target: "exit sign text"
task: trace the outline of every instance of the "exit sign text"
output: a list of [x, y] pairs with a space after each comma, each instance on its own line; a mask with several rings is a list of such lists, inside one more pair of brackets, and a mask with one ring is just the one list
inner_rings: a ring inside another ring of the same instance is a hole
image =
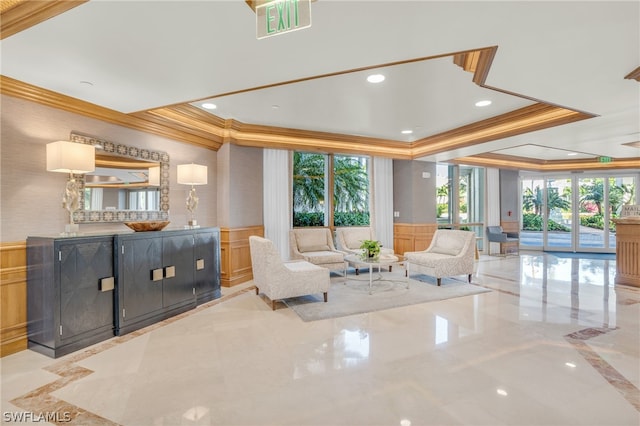
[[268, 3], [262, 4], [256, 7], [257, 38], [260, 39], [301, 29], [311, 27], [311, 11], [310, 4], [311, 0], [277, 0]]

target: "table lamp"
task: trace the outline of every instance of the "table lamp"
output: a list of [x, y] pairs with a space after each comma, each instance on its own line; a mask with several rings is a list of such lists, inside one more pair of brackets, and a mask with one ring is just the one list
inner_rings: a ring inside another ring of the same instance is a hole
[[203, 185], [207, 184], [207, 166], [194, 164], [190, 164], [177, 165], [177, 181], [179, 184], [192, 185], [186, 200], [186, 207], [190, 214], [190, 219], [187, 224], [191, 227], [197, 227], [197, 222], [194, 217], [199, 199], [196, 194], [195, 185]]
[[72, 235], [78, 232], [78, 225], [74, 223], [73, 213], [79, 208], [81, 196], [80, 187], [74, 175], [87, 173], [95, 170], [95, 150], [94, 146], [66, 141], [59, 141], [46, 144], [46, 171], [69, 173], [69, 178], [62, 198], [63, 206], [69, 213], [69, 224], [65, 226], [65, 234]]

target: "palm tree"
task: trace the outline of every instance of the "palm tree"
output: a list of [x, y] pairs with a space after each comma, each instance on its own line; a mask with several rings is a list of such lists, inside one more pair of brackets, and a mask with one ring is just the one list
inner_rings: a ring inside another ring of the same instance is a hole
[[542, 196], [542, 192], [541, 187], [537, 186], [533, 191], [531, 188], [526, 188], [523, 195], [523, 207], [528, 211], [533, 210], [534, 214], [540, 216], [542, 212], [543, 199]]
[[603, 215], [602, 206], [604, 199], [604, 180], [600, 178], [595, 179], [590, 183], [586, 183], [580, 186], [579, 190], [580, 192], [580, 205], [584, 207], [590, 204], [592, 204], [596, 206], [599, 215]]
[[321, 154], [315, 154], [294, 152], [293, 161], [293, 201], [294, 211], [303, 212], [317, 212], [322, 211], [321, 205], [324, 203], [325, 186], [325, 157]]
[[[295, 212], [323, 212], [322, 205], [325, 201], [325, 156], [321, 154], [295, 152], [293, 159], [293, 204]], [[334, 156], [334, 192], [333, 196], [334, 210], [342, 212], [361, 212], [368, 211], [368, 189], [369, 181], [366, 167], [359, 157], [341, 156]]]

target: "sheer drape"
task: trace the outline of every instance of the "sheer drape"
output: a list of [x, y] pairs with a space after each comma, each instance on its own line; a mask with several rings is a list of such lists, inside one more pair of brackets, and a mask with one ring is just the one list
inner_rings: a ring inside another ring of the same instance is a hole
[[[486, 168], [486, 175], [487, 182], [486, 189], [487, 209], [486, 220], [486, 226], [500, 226], [500, 192], [499, 169], [491, 168]], [[485, 244], [483, 244], [483, 250], [487, 253], [489, 253], [489, 244], [486, 239], [486, 229], [483, 231]], [[491, 243], [495, 245], [491, 248], [491, 252], [499, 251], [499, 243]]]
[[393, 160], [388, 158], [373, 157], [373, 166], [372, 168], [373, 182], [371, 194], [372, 203], [371, 220], [371, 225], [374, 229], [377, 240], [381, 241], [384, 247], [393, 248]]
[[285, 150], [263, 149], [263, 207], [265, 238], [271, 240], [278, 249], [283, 259], [289, 259], [289, 231], [291, 227], [290, 189], [291, 185], [290, 159], [290, 152]]
[[92, 188], [91, 191], [91, 198], [90, 202], [91, 210], [101, 210], [104, 208], [103, 205], [103, 188]]

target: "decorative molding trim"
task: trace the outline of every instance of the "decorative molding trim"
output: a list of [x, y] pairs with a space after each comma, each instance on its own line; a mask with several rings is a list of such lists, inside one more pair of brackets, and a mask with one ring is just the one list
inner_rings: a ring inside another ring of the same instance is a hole
[[80, 100], [16, 80], [0, 74], [0, 93], [10, 96], [34, 102], [51, 107], [114, 124], [138, 130], [186, 143], [217, 150], [218, 145], [208, 137], [193, 133], [188, 126], [177, 126], [172, 123], [167, 123], [166, 120], [160, 121], [153, 121], [147, 120], [145, 115], [135, 114], [126, 114]]
[[497, 154], [481, 154], [475, 156], [461, 157], [450, 161], [451, 163], [504, 169], [523, 170], [542, 172], [571, 171], [619, 170], [624, 169], [637, 169], [640, 162], [640, 157], [615, 159], [609, 163], [599, 163], [597, 159], [567, 160], [542, 160]]
[[254, 235], [264, 237], [264, 225], [239, 228], [220, 228], [221, 268], [220, 274], [221, 278], [221, 285], [224, 287], [231, 287], [253, 279], [249, 245], [249, 236]]
[[585, 119], [593, 116], [580, 112], [540, 103], [523, 108], [435, 135], [427, 137], [413, 143], [411, 149], [412, 158], [439, 153], [456, 148], [460, 148], [530, 132]]
[[628, 79], [633, 79], [639, 82], [640, 82], [640, 67], [638, 67], [630, 73], [623, 78]]
[[19, 32], [67, 11], [88, 1], [89, 0], [49, 0], [31, 1], [27, 0], [9, 1], [3, 0], [0, 10], [0, 20], [2, 23], [0, 31], [0, 39], [4, 39]]
[[4, 356], [27, 349], [27, 276], [26, 241], [19, 242], [12, 242], [0, 243], [0, 356]]

